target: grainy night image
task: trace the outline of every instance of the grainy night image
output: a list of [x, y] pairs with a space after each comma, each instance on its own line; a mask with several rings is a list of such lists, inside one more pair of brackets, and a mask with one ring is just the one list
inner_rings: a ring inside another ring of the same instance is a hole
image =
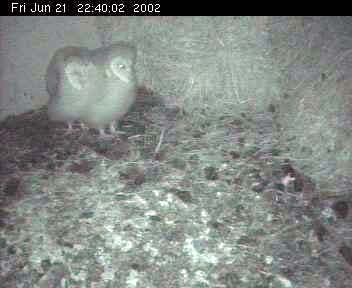
[[227, 17], [0, 17], [0, 287], [79, 288], [346, 288], [352, 287], [352, 41], [352, 17], [281, 17], [277, 16]]

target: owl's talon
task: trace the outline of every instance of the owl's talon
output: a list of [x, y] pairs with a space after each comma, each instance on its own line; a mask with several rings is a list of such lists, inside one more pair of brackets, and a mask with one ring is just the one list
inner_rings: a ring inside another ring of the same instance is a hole
[[105, 129], [101, 128], [100, 130], [99, 128], [99, 138], [104, 139], [110, 139], [115, 138], [115, 135], [111, 134], [107, 134], [105, 133]]
[[89, 126], [88, 128], [83, 122], [80, 122], [81, 129], [84, 130], [89, 130]]

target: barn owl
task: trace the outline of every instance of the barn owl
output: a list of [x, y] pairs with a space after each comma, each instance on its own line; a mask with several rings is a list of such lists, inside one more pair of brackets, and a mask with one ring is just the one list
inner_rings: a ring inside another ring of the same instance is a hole
[[124, 43], [119, 43], [107, 47], [103, 47], [93, 51], [91, 60], [98, 71], [97, 76], [99, 80], [96, 82], [102, 84], [97, 87], [95, 95], [90, 95], [94, 98], [89, 102], [95, 105], [89, 105], [83, 118], [84, 122], [89, 126], [99, 129], [101, 135], [105, 135], [104, 128], [109, 124], [111, 133], [115, 133], [115, 122], [123, 117], [128, 111], [135, 100], [136, 90], [136, 75], [134, 67], [136, 59], [136, 49], [128, 44]]
[[70, 130], [72, 130], [72, 123], [76, 120], [80, 120], [82, 114], [86, 108], [88, 96], [88, 94], [92, 87], [92, 83], [87, 80], [94, 69], [94, 65], [89, 60], [90, 56], [90, 52], [87, 48], [79, 47], [65, 47], [56, 51], [50, 62], [46, 72], [46, 85], [47, 91], [50, 97], [48, 105], [48, 114], [50, 119], [54, 121], [63, 121], [67, 122]]
[[109, 46], [91, 50], [81, 47], [67, 47], [59, 49], [54, 55], [48, 67], [46, 76], [47, 88], [50, 98], [48, 106], [48, 114], [50, 119], [56, 121], [63, 121], [67, 122], [70, 130], [72, 130], [72, 122], [78, 120], [90, 127], [98, 129], [101, 136], [106, 136], [105, 131], [105, 127], [109, 124], [111, 133], [115, 133], [115, 128], [114, 123], [126, 114], [135, 100], [136, 86], [136, 79], [134, 67], [136, 59], [136, 49], [132, 46], [124, 42], [120, 42]]

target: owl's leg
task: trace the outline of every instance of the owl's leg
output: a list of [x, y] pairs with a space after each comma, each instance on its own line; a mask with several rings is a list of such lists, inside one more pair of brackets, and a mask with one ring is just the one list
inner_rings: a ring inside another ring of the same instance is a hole
[[110, 133], [112, 134], [116, 134], [116, 129], [114, 124], [115, 124], [113, 120], [110, 124], [109, 129], [110, 127]]
[[105, 133], [105, 129], [103, 128], [99, 128], [99, 136], [102, 138], [104, 138], [108, 135]]
[[[71, 121], [67, 122], [68, 127], [65, 133], [66, 134], [71, 134], [75, 132], [75, 129], [74, 127], [73, 129], [73, 123], [74, 122]], [[81, 129], [87, 130], [90, 128], [86, 126], [85, 125], [83, 122], [80, 122]], [[78, 129], [76, 129], [76, 130], [80, 130]]]
[[71, 134], [75, 133], [75, 128], [73, 128], [73, 121], [68, 121], [67, 123], [68, 127], [65, 132], [64, 134]]
[[84, 123], [85, 122], [80, 122], [81, 129], [84, 130], [89, 130], [89, 126], [88, 128]]
[[99, 128], [99, 138], [104, 139], [109, 139], [114, 138], [114, 135], [107, 134], [105, 133], [105, 129], [103, 128]]
[[70, 121], [68, 122], [67, 123], [68, 127], [65, 133], [65, 134], [69, 134], [73, 133], [74, 129], [73, 130], [72, 122]]
[[115, 127], [115, 121], [112, 121], [110, 124], [109, 129], [110, 127], [110, 133], [113, 134], [117, 135], [120, 134], [126, 134], [125, 132], [117, 130]]

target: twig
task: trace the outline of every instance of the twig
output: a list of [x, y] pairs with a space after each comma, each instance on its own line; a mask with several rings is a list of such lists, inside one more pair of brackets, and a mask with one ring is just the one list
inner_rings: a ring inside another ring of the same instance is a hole
[[154, 158], [159, 152], [161, 147], [161, 143], [162, 144], [165, 132], [165, 127], [162, 128], [164, 129], [162, 129], [158, 144], [157, 145], [154, 152]]

